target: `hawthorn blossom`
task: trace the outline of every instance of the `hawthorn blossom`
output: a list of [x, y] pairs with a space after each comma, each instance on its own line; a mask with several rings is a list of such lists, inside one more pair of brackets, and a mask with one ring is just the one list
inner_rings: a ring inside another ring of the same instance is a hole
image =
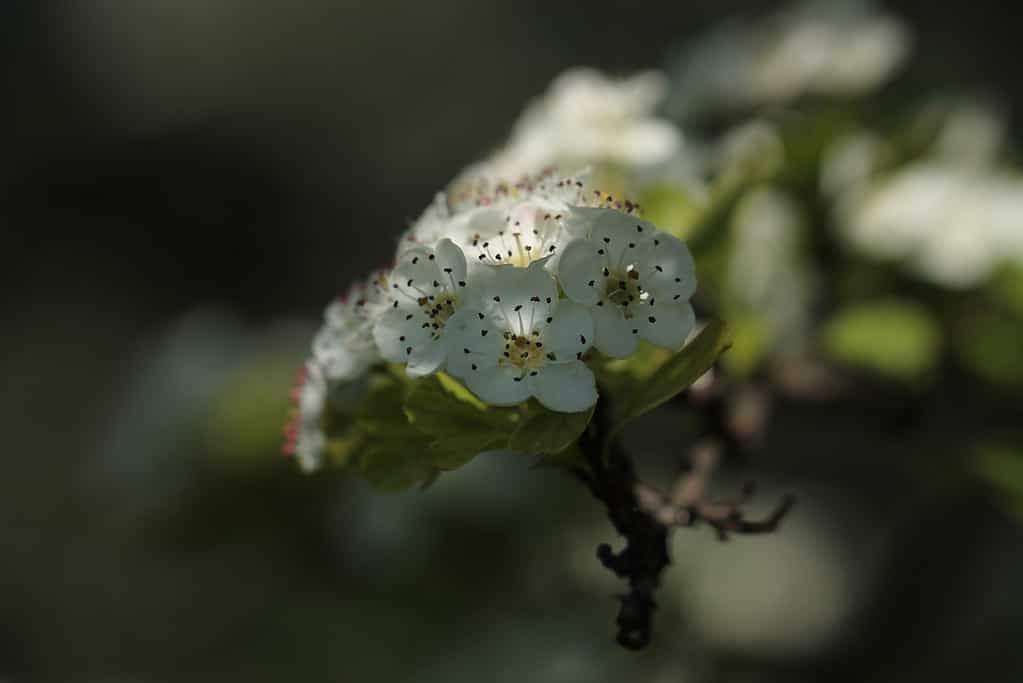
[[452, 210], [449, 205], [446, 193], [440, 192], [435, 195], [434, 199], [400, 238], [397, 253], [399, 257], [407, 251], [419, 247], [432, 247], [441, 239], [449, 236], [452, 230], [454, 218]]
[[281, 450], [285, 455], [294, 456], [303, 470], [308, 472], [318, 469], [322, 464], [326, 443], [326, 437], [321, 425], [321, 419], [326, 405], [327, 379], [322, 366], [314, 360], [309, 360], [298, 374], [296, 387], [292, 392], [291, 397], [296, 406], [292, 419], [285, 428], [286, 441]]
[[594, 375], [584, 362], [584, 355], [593, 342], [593, 322], [587, 310], [572, 301], [558, 298], [558, 288], [552, 276], [539, 263], [526, 268], [495, 268], [478, 307], [466, 307], [451, 316], [447, 324], [448, 372], [461, 380], [484, 402], [499, 406], [515, 405], [533, 397], [550, 410], [561, 412], [581, 412], [593, 406], [598, 398]]
[[365, 283], [354, 284], [346, 295], [331, 303], [324, 312], [325, 323], [313, 340], [313, 357], [322, 368], [326, 377], [333, 381], [349, 381], [362, 375], [371, 365], [379, 360], [380, 355], [373, 337], [373, 327], [377, 319], [389, 307], [390, 299], [387, 290], [387, 275], [378, 271]]
[[658, 72], [649, 71], [624, 79], [611, 79], [594, 69], [578, 68], [564, 72], [553, 82], [545, 95], [530, 104], [515, 125], [509, 143], [490, 160], [491, 167], [499, 176], [516, 177], [538, 168], [553, 167], [569, 169], [590, 164], [608, 164], [636, 168], [645, 168], [665, 163], [677, 155], [682, 145], [681, 135], [672, 124], [653, 115], [667, 88], [666, 78]]
[[705, 40], [682, 52], [676, 58], [675, 82], [668, 108], [679, 115], [688, 116], [714, 111], [784, 104], [806, 94], [846, 97], [867, 93], [888, 81], [905, 60], [909, 52], [911, 37], [905, 25], [897, 19], [856, 3], [824, 1], [803, 3], [751, 24], [730, 24], [719, 29]]
[[658, 230], [650, 223], [629, 215], [610, 210], [575, 208], [573, 219], [584, 226], [586, 237], [571, 243], [563, 252], [559, 266], [560, 284], [569, 298], [590, 310], [594, 324], [594, 345], [606, 355], [617, 358], [627, 357], [636, 350], [640, 338], [658, 346], [673, 349], [681, 348], [695, 323], [695, 316], [689, 301], [696, 289], [695, 264], [685, 244], [676, 238]]
[[402, 239], [398, 252], [399, 258], [415, 247], [430, 247], [447, 237], [462, 249], [466, 257], [470, 274], [485, 278], [490, 270], [480, 266], [504, 266], [527, 267], [542, 260], [553, 273], [561, 249], [578, 235], [568, 221], [573, 206], [610, 207], [629, 213], [638, 210], [638, 205], [586, 186], [587, 171], [566, 177], [547, 171], [512, 182], [496, 179], [483, 164], [468, 169], [451, 183], [446, 193], [438, 195]]
[[1023, 211], [1023, 179], [997, 169], [978, 169], [937, 161], [923, 161], [906, 167], [889, 178], [879, 180], [844, 197], [838, 208], [841, 230], [852, 245], [877, 258], [902, 262], [925, 279], [950, 288], [963, 289], [981, 284], [1002, 262], [1023, 260], [1023, 232], [1020, 228]]
[[379, 317], [373, 328], [373, 336], [383, 358], [391, 362], [406, 363], [408, 376], [417, 377], [432, 374], [444, 366], [448, 348], [443, 341], [449, 317], [472, 300], [472, 290], [468, 287], [466, 261], [460, 248], [448, 238], [439, 240], [435, 248], [417, 247], [405, 252], [390, 277], [393, 298], [391, 306]]

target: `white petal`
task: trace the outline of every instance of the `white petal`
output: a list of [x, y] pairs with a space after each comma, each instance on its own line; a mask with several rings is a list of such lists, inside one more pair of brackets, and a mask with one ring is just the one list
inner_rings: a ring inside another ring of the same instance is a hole
[[408, 357], [407, 374], [411, 377], [422, 377], [432, 374], [440, 369], [444, 364], [446, 356], [446, 347], [441, 340], [431, 338], [416, 346]]
[[456, 292], [465, 286], [466, 274], [466, 259], [462, 251], [452, 240], [444, 238], [437, 243], [435, 249], [437, 264], [450, 291]]
[[346, 345], [344, 332], [329, 325], [322, 328], [314, 338], [312, 347], [313, 355], [318, 364], [322, 366], [324, 373], [332, 380], [352, 379], [365, 371], [370, 363], [371, 354], [367, 352], [361, 352], [350, 348]]
[[595, 305], [600, 298], [604, 283], [602, 273], [606, 260], [604, 256], [597, 254], [597, 248], [588, 240], [578, 240], [571, 243], [562, 251], [558, 268], [558, 273], [561, 285], [565, 292], [572, 300], [585, 305]]
[[544, 327], [558, 298], [557, 286], [552, 276], [546, 271], [541, 263], [536, 263], [527, 268], [496, 267], [488, 284], [488, 289], [484, 297], [484, 303], [497, 326], [518, 335], [527, 335]]
[[585, 239], [590, 235], [591, 228], [599, 217], [602, 216], [606, 209], [589, 207], [573, 206], [568, 213], [564, 221], [564, 228], [569, 235], [574, 238]]
[[605, 355], [615, 358], [624, 358], [635, 352], [638, 345], [638, 326], [631, 321], [625, 320], [618, 308], [609, 304], [591, 309], [594, 325], [594, 345]]
[[578, 360], [566, 363], [552, 363], [539, 370], [537, 375], [528, 377], [526, 382], [532, 395], [543, 405], [553, 411], [570, 413], [584, 411], [595, 404], [598, 396], [594, 376], [590, 369]]
[[412, 301], [424, 296], [433, 295], [446, 288], [450, 283], [443, 275], [437, 263], [437, 257], [432, 249], [420, 247], [406, 251], [401, 257], [390, 278], [392, 288], [399, 294], [398, 298], [407, 302]]
[[558, 360], [569, 360], [586, 351], [593, 344], [594, 327], [592, 318], [588, 308], [567, 299], [561, 299], [553, 313], [553, 321], [542, 332], [542, 341], [545, 352], [554, 353]]
[[697, 285], [694, 260], [684, 242], [668, 234], [658, 232], [650, 236], [637, 246], [636, 267], [639, 272], [641, 285], [656, 297], [666, 301], [680, 302], [688, 300], [694, 293]]
[[519, 372], [511, 368], [505, 367], [495, 367], [490, 370], [470, 373], [462, 378], [468, 388], [487, 404], [498, 406], [512, 406], [529, 399], [530, 393], [528, 384], [519, 377]]
[[637, 317], [644, 316], [637, 322], [640, 336], [654, 345], [674, 350], [680, 350], [695, 324], [695, 316], [692, 306], [687, 303], [682, 305], [670, 304], [658, 304], [654, 306], [644, 306], [637, 310]]
[[495, 369], [499, 358], [503, 351], [503, 339], [500, 332], [492, 324], [478, 309], [462, 308], [455, 312], [448, 320], [443, 331], [442, 339], [446, 348], [447, 364], [447, 371], [455, 377], [464, 378], [468, 375]]
[[361, 294], [356, 295], [354, 299], [352, 297], [353, 291], [350, 290], [348, 294], [343, 298], [336, 299], [327, 306], [324, 313], [324, 318], [327, 324], [333, 327], [340, 328], [344, 328], [350, 325], [355, 316], [355, 301]]
[[374, 325], [373, 335], [382, 356], [390, 362], [401, 363], [407, 362], [413, 351], [418, 347], [432, 341], [432, 330], [428, 325], [430, 319], [417, 307], [398, 306], [388, 309]]
[[606, 209], [597, 217], [592, 226], [589, 239], [607, 258], [607, 262], [612, 269], [622, 268], [634, 262], [636, 247], [656, 229], [651, 224], [629, 215], [610, 209]]

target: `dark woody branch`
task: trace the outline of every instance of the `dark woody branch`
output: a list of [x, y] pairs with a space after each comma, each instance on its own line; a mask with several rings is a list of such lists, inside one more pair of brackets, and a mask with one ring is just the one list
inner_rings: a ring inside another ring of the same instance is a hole
[[793, 497], [785, 497], [770, 516], [763, 520], [754, 521], [743, 517], [741, 507], [752, 493], [752, 485], [745, 486], [742, 497], [734, 501], [715, 501], [707, 498], [707, 489], [717, 456], [718, 447], [709, 441], [695, 450], [689, 467], [666, 493], [638, 481], [633, 463], [618, 438], [605, 446], [611, 419], [606, 401], [602, 398], [598, 403], [594, 418], [579, 442], [587, 467], [577, 467], [573, 472], [606, 507], [609, 518], [615, 528], [626, 540], [625, 548], [616, 554], [608, 544], [601, 544], [596, 551], [601, 564], [629, 583], [629, 591], [620, 597], [617, 642], [629, 649], [642, 649], [650, 642], [653, 612], [656, 607], [654, 593], [660, 582], [661, 574], [671, 561], [668, 552], [669, 531], [676, 526], [692, 526], [701, 521], [711, 524], [722, 541], [731, 533], [746, 534], [768, 533], [775, 530], [795, 502]]

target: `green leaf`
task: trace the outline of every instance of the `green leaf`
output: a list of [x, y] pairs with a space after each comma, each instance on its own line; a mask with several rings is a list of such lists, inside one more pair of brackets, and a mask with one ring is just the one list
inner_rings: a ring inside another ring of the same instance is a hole
[[933, 367], [937, 361], [940, 350], [941, 340], [938, 324], [927, 310], [915, 302], [893, 299], [850, 305], [842, 310], [826, 324], [823, 330], [824, 349], [837, 360], [903, 379], [917, 378]]
[[371, 435], [386, 435], [407, 428], [408, 420], [402, 409], [407, 383], [387, 372], [373, 372], [367, 383], [366, 393], [355, 415], [355, 427]]
[[481, 411], [487, 411], [492, 408], [482, 401], [477, 397], [466, 387], [446, 373], [441, 372], [434, 375], [433, 376], [446, 391], [454, 397], [474, 407]]
[[476, 432], [462, 435], [449, 436], [432, 441], [429, 446], [429, 455], [431, 463], [440, 470], [454, 470], [466, 464], [479, 454], [487, 450], [503, 446], [507, 439], [507, 435], [491, 433]]
[[612, 431], [612, 435], [619, 432], [625, 423], [659, 406], [687, 388], [713, 366], [720, 354], [730, 346], [730, 336], [726, 324], [718, 319], [707, 324], [695, 339], [668, 360], [645, 382], [639, 385], [631, 397], [619, 412], [618, 421]]
[[552, 454], [561, 452], [573, 445], [586, 428], [593, 414], [593, 408], [579, 413], [563, 413], [551, 411], [534, 402], [530, 404], [529, 413], [512, 435], [508, 445], [511, 450], [522, 453], [535, 454]]
[[519, 418], [517, 411], [487, 406], [458, 382], [444, 373], [414, 381], [404, 402], [404, 412], [416, 429], [433, 437], [426, 455], [437, 469], [448, 470], [460, 467], [485, 450], [505, 443], [511, 434]]
[[410, 424], [401, 407], [409, 384], [402, 377], [386, 371], [372, 373], [367, 384], [367, 392], [357, 414], [354, 427], [361, 436], [357, 450], [353, 455], [356, 470], [375, 487], [388, 490], [400, 490], [429, 482], [436, 475], [436, 468], [426, 453], [433, 438], [417, 430]]
[[1023, 318], [1023, 264], [1011, 263], [1002, 266], [988, 285], [988, 291], [993, 299], [1002, 305], [1015, 316]]
[[365, 444], [365, 435], [358, 430], [353, 429], [341, 436], [330, 438], [327, 443], [325, 451], [330, 464], [336, 467], [342, 467], [350, 462]]
[[513, 421], [518, 417], [513, 411], [486, 406], [466, 389], [446, 375], [434, 375], [413, 382], [403, 405], [404, 413], [417, 429], [437, 437], [460, 436], [474, 432], [483, 432], [492, 434], [496, 431], [504, 431], [510, 435]]
[[431, 481], [436, 474], [436, 469], [426, 452], [430, 444], [429, 438], [408, 427], [403, 433], [396, 433], [389, 437], [368, 439], [357, 459], [357, 468], [360, 474], [375, 487], [388, 490], [402, 490], [417, 485], [424, 485]]

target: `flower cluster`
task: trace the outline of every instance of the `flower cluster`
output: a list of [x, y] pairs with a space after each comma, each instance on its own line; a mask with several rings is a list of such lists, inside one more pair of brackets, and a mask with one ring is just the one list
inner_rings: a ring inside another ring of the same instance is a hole
[[879, 173], [885, 150], [876, 137], [864, 132], [839, 141], [824, 162], [822, 184], [836, 195], [836, 210], [842, 234], [854, 248], [881, 260], [900, 263], [924, 279], [949, 289], [966, 289], [983, 284], [1002, 263], [1023, 261], [1023, 232], [1020, 228], [1023, 211], [1023, 182], [1015, 171], [999, 162], [996, 154], [1005, 135], [1005, 125], [996, 113], [974, 105], [959, 105], [947, 113], [939, 129], [935, 145], [927, 155], [886, 174]]
[[547, 173], [512, 184], [481, 178], [455, 183], [450, 193], [437, 198], [401, 240], [394, 268], [327, 309], [327, 320], [314, 345], [314, 354], [331, 379], [348, 379], [364, 371], [378, 359], [405, 365], [409, 377], [421, 377], [443, 370], [456, 377], [488, 405], [512, 406], [533, 397], [550, 410], [573, 413], [591, 408], [597, 397], [594, 376], [586, 364], [591, 346], [615, 359], [634, 353], [640, 339], [667, 348], [680, 349], [695, 322], [689, 300], [696, 287], [693, 262], [685, 244], [639, 217], [636, 205], [587, 189], [584, 179]]
[[352, 383], [381, 361], [401, 365], [412, 379], [445, 370], [490, 406], [512, 406], [533, 398], [552, 412], [582, 412], [593, 406], [598, 398], [595, 377], [589, 365], [594, 349], [611, 358], [624, 358], [635, 352], [641, 340], [670, 349], [681, 349], [696, 322], [689, 300], [696, 288], [694, 262], [685, 244], [640, 217], [638, 205], [589, 188], [585, 176], [560, 176], [549, 171], [512, 183], [480, 175], [464, 175], [438, 196], [399, 240], [394, 266], [352, 287], [347, 295], [327, 306], [324, 323], [313, 342], [313, 353], [295, 394], [300, 407], [288, 430], [287, 452], [296, 454], [306, 467], [314, 467], [324, 444], [319, 424], [328, 381], [337, 384]]

